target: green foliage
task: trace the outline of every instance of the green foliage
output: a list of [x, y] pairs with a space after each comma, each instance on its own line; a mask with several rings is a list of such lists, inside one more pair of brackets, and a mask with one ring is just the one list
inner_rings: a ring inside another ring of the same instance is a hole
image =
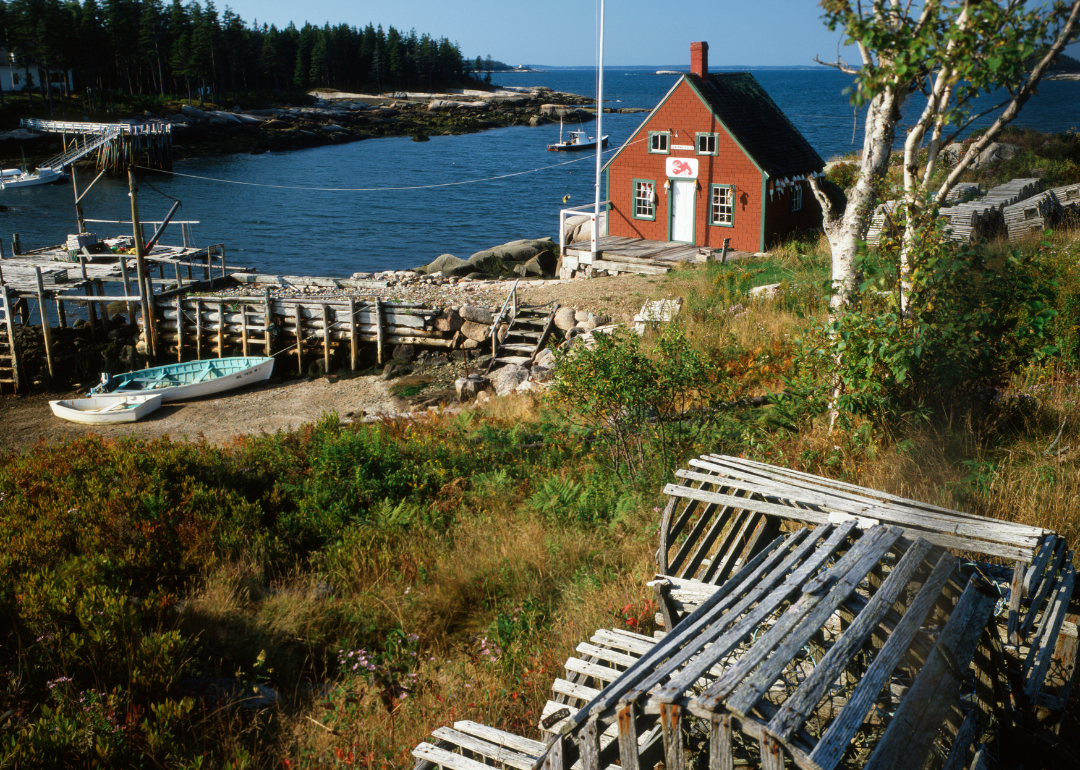
[[1067, 231], [1064, 237], [1052, 237], [1033, 248], [1034, 259], [1043, 280], [1055, 288], [1054, 308], [1057, 312], [1047, 328], [1051, 343], [1058, 349], [1060, 365], [1064, 370], [1074, 372], [1080, 370], [1080, 252], [1080, 246]]
[[1049, 8], [1010, 3], [942, 3], [929, 6], [882, 11], [878, 4], [863, 5], [844, 0], [823, 0], [824, 18], [830, 30], [843, 29], [848, 43], [856, 43], [875, 56], [873, 65], [860, 68], [852, 94], [853, 104], [861, 105], [886, 88], [916, 83], [935, 71], [948, 70], [950, 83], [954, 83], [953, 102], [941, 111], [946, 124], [962, 125], [968, 113], [968, 103], [981, 92], [1007, 88], [1011, 91], [1025, 79], [1029, 70], [1028, 61], [1039, 51], [1049, 46], [1065, 22], [1064, 3], [1056, 2]]
[[813, 383], [837, 381], [839, 388], [835, 403], [829, 390], [799, 388], [820, 410], [830, 403], [843, 415], [861, 415], [883, 424], [908, 411], [968, 409], [1008, 382], [1009, 377], [1029, 364], [1057, 353], [1048, 336], [1057, 311], [1052, 308], [1054, 286], [1039, 275], [1033, 256], [1014, 252], [991, 262], [984, 248], [945, 241], [936, 227], [921, 229], [911, 253], [912, 263], [909, 312], [903, 314], [896, 303], [895, 284], [897, 249], [880, 256], [886, 271], [874, 270], [871, 262], [863, 258], [864, 279], [845, 312], [814, 328], [804, 343], [799, 365]]
[[628, 513], [639, 508], [642, 503], [640, 494], [626, 488], [610, 473], [602, 472], [587, 476], [579, 481], [555, 476], [545, 478], [534, 490], [527, 503], [531, 509], [558, 522], [582, 525], [590, 527], [617, 523]]
[[855, 163], [846, 162], [844, 163], [838, 163], [830, 167], [826, 172], [826, 179], [835, 184], [845, 191], [851, 189], [857, 180], [859, 172], [859, 166]]
[[[167, 11], [161, 3], [6, 3], [0, 25], [7, 48], [17, 64], [30, 60], [54, 70], [73, 69], [75, 82], [91, 92], [81, 109], [98, 112], [113, 108], [113, 94], [126, 94], [133, 109], [155, 109], [166, 94], [191, 95], [195, 88], [209, 88], [213, 94], [231, 93], [230, 106], [241, 94], [260, 91], [301, 97], [309, 87], [430, 89], [470, 81], [459, 45], [446, 38], [373, 26], [290, 24], [283, 28], [245, 22], [228, 7], [220, 16], [212, 2], [175, 3]], [[42, 103], [60, 101], [65, 111], [69, 95], [53, 92], [37, 96]], [[40, 71], [31, 63], [28, 73], [36, 85]]]
[[558, 399], [573, 410], [571, 414], [594, 432], [595, 441], [605, 450], [609, 466], [618, 476], [632, 479], [640, 477], [647, 469], [656, 469], [658, 451], [660, 472], [665, 472], [693, 446], [701, 431], [713, 421], [719, 371], [687, 338], [678, 326], [672, 325], [654, 339], [648, 351], [635, 333], [619, 329], [611, 334], [596, 335], [591, 348], [579, 345], [557, 355], [558, 376], [554, 389]]

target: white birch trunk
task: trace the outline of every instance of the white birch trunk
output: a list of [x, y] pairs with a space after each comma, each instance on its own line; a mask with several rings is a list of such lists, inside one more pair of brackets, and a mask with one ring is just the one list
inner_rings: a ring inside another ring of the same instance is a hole
[[810, 186], [823, 211], [825, 234], [829, 241], [832, 257], [832, 283], [834, 292], [830, 306], [834, 312], [842, 308], [847, 302], [850, 292], [855, 288], [856, 274], [855, 260], [860, 242], [865, 239], [876, 197], [874, 186], [887, 170], [900, 107], [907, 95], [906, 87], [902, 89], [889, 88], [873, 98], [867, 112], [862, 155], [858, 179], [845, 204], [843, 196], [829, 195], [830, 191], [815, 178], [811, 178]]

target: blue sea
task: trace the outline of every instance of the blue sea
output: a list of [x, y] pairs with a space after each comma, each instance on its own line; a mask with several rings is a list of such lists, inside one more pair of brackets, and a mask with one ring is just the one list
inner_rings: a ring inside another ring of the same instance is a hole
[[[415, 267], [447, 252], [461, 257], [516, 238], [557, 236], [558, 213], [568, 195], [570, 206], [588, 204], [594, 197], [595, 155], [573, 156], [546, 152], [546, 145], [558, 139], [558, 124], [533, 128], [515, 127], [461, 136], [437, 137], [421, 144], [406, 138], [389, 138], [279, 153], [202, 158], [177, 163], [174, 171], [192, 176], [150, 175], [140, 191], [140, 213], [144, 220], [162, 219], [175, 197], [184, 204], [176, 218], [201, 222], [192, 229], [196, 245], [225, 243], [230, 264], [251, 266], [267, 274], [347, 276], [355, 272]], [[825, 160], [862, 147], [862, 113], [852, 108], [845, 93], [852, 77], [823, 67], [815, 69], [757, 69], [753, 74]], [[63, 184], [0, 192], [0, 237], [10, 244], [10, 233], [19, 232], [25, 249], [61, 243], [76, 227], [71, 185]], [[1080, 81], [1043, 83], [1015, 124], [1059, 133], [1080, 126]], [[605, 106], [653, 108], [678, 78], [644, 70], [605, 69]], [[495, 82], [504, 86], [544, 86], [595, 97], [596, 69], [495, 75]], [[121, 220], [131, 218], [126, 181], [103, 178], [83, 202], [86, 218]], [[602, 125], [614, 151], [645, 120], [643, 114], [605, 114]], [[131, 231], [121, 225], [94, 225], [89, 228], [103, 238]], [[912, 115], [922, 106], [914, 102], [907, 108]]]

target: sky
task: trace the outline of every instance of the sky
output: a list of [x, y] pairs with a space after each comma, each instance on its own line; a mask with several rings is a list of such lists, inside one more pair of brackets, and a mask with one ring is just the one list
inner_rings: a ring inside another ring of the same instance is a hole
[[[514, 65], [587, 66], [596, 63], [596, 0], [531, 1], [513, 0], [397, 0], [378, 2], [359, 0], [314, 0], [305, 4], [289, 0], [217, 0], [219, 14], [227, 5], [247, 22], [302, 26], [305, 21], [316, 25], [346, 23], [360, 28], [370, 22], [445, 38], [458, 43], [466, 57], [487, 56]], [[824, 27], [816, 0], [670, 0], [606, 0], [605, 66], [689, 65], [689, 42], [708, 41], [710, 64], [718, 66], [814, 66], [813, 58], [835, 59], [841, 35]]]

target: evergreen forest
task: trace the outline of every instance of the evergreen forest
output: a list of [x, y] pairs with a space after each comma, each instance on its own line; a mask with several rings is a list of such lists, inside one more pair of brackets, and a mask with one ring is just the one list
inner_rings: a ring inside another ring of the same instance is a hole
[[49, 97], [68, 97], [61, 72], [73, 70], [75, 89], [93, 103], [103, 95], [146, 97], [173, 95], [287, 93], [322, 87], [383, 90], [406, 89], [429, 90], [481, 78], [500, 64], [488, 58], [465, 59], [457, 43], [445, 38], [368, 23], [363, 29], [344, 24], [277, 26], [244, 21], [228, 7], [220, 13], [212, 1], [115, 0], [0, 0], [0, 47], [23, 89]]

